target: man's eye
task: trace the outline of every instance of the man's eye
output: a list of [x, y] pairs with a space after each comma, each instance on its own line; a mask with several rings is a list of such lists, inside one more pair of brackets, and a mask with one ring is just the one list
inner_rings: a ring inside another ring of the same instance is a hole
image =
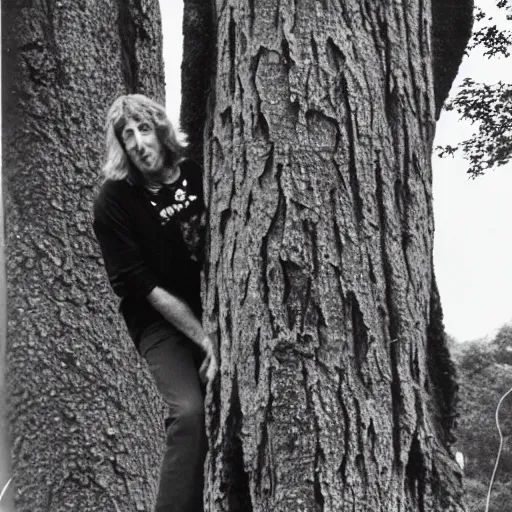
[[151, 130], [151, 126], [150, 128], [149, 124], [143, 123], [145, 124], [140, 125], [139, 129], [141, 132], [146, 133], [150, 131]]

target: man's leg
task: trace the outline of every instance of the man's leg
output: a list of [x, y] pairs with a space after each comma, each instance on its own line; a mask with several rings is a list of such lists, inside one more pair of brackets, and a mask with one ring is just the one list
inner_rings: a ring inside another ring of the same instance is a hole
[[204, 398], [194, 356], [197, 352], [193, 342], [167, 322], [161, 322], [146, 329], [141, 338], [140, 351], [148, 363], [159, 390], [169, 407], [169, 416], [166, 421], [167, 435], [165, 451], [162, 463], [157, 503], [155, 512], [203, 512], [203, 468], [207, 445], [204, 418]]

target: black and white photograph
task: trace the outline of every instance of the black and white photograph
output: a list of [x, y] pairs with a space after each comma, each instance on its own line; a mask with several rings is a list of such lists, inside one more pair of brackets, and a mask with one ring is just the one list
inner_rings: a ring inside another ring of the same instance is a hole
[[0, 360], [0, 512], [512, 512], [512, 0], [1, 0]]

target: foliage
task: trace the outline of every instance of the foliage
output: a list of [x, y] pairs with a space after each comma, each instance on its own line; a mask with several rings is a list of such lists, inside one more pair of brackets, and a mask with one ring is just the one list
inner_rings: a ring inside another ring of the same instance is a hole
[[[465, 489], [468, 508], [468, 512], [484, 512], [488, 493], [488, 482], [483, 482], [476, 479], [469, 478], [465, 480]], [[510, 503], [512, 503], [512, 483], [499, 481], [495, 483], [492, 491], [489, 512], [506, 512], [510, 510]]]
[[[496, 407], [502, 395], [512, 387], [512, 358], [510, 350], [512, 346], [512, 325], [508, 324], [502, 327], [492, 342], [479, 341], [465, 344], [453, 353], [458, 370], [460, 388], [459, 393], [460, 400], [458, 430], [458, 442], [457, 449], [463, 453], [465, 458], [465, 485], [469, 512], [482, 512], [485, 508], [488, 487], [494, 466], [499, 445], [499, 437], [495, 421]], [[492, 493], [490, 512], [501, 512], [509, 509], [512, 498], [512, 482], [509, 477], [512, 472], [512, 396], [509, 395], [500, 408], [500, 424], [505, 440]]]
[[[510, 56], [509, 48], [512, 44], [512, 34], [510, 31], [501, 29], [493, 22], [493, 18], [489, 16], [480, 8], [476, 6], [474, 16], [475, 22], [485, 22], [475, 30], [468, 46], [468, 50], [472, 50], [480, 47], [484, 49], [483, 55], [488, 57], [501, 56], [507, 57]], [[512, 21], [512, 7], [509, 0], [496, 0], [496, 7], [504, 10], [507, 21]]]
[[[479, 83], [470, 78], [465, 78], [456, 95], [445, 107], [446, 111], [454, 110], [464, 119], [468, 120], [477, 127], [476, 132], [468, 139], [454, 146], [449, 145], [437, 147], [440, 156], [452, 155], [460, 151], [469, 163], [468, 173], [473, 177], [481, 175], [488, 170], [507, 164], [512, 158], [512, 84], [501, 82], [495, 84]], [[493, 18], [477, 7], [475, 11], [476, 28], [468, 47], [468, 51], [480, 49], [485, 57], [490, 58], [510, 57], [510, 49], [512, 45], [512, 31], [499, 26]], [[512, 26], [512, 2], [508, 0], [495, 0], [497, 6], [505, 15], [506, 23]]]

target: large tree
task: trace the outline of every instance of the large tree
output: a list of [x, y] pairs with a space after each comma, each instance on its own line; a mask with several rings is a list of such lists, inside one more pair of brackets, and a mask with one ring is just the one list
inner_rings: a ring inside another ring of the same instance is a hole
[[150, 511], [156, 488], [163, 431], [162, 407], [146, 368], [137, 358], [118, 316], [91, 228], [91, 202], [99, 180], [104, 120], [107, 108], [120, 93], [143, 92], [163, 102], [164, 90], [159, 7], [155, 0], [53, 2], [6, 0], [2, 1], [2, 91], [3, 173], [8, 291], [7, 386], [12, 453], [13, 489], [18, 511]]
[[220, 376], [210, 394], [208, 423], [210, 450], [207, 462], [207, 499], [210, 511], [392, 511], [463, 511], [461, 474], [451, 451], [454, 390], [453, 365], [448, 355], [432, 265], [433, 222], [431, 160], [435, 123], [460, 63], [471, 30], [472, 1], [411, 0], [407, 2], [227, 0], [214, 2], [214, 15], [206, 1], [186, 0], [185, 5], [182, 121], [186, 130], [195, 132], [194, 153], [201, 157], [203, 142], [196, 133], [204, 125], [205, 184], [210, 208], [210, 232], [204, 296], [205, 322], [220, 338]]

